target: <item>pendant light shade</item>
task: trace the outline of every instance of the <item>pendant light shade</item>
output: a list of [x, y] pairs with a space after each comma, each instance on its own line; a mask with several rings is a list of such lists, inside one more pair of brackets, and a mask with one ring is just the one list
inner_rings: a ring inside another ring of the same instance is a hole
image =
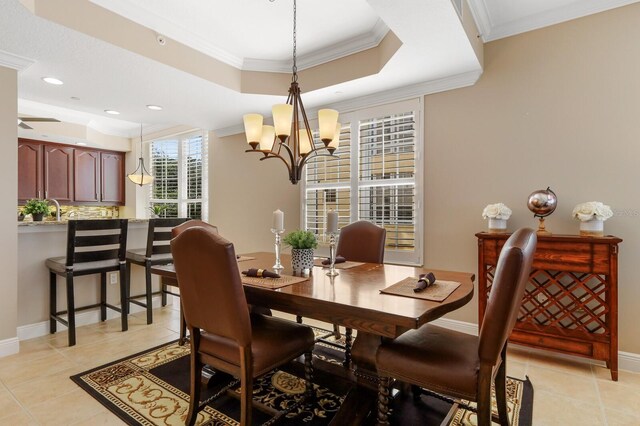
[[322, 109], [318, 111], [318, 116], [320, 139], [326, 144], [330, 142], [334, 138], [337, 120], [338, 118], [338, 111], [331, 109]]
[[154, 181], [154, 177], [147, 170], [144, 164], [143, 151], [143, 144], [142, 125], [141, 123], [140, 134], [140, 156], [138, 160], [138, 165], [134, 172], [127, 175], [130, 181], [137, 185], [141, 186], [152, 183]]
[[276, 135], [280, 138], [286, 137], [290, 136], [291, 132], [292, 119], [293, 115], [293, 105], [287, 104], [278, 104], [273, 106], [272, 111], [273, 118], [275, 130]]
[[258, 144], [260, 143], [263, 131], [263, 117], [259, 114], [245, 114], [243, 118], [247, 143], [255, 149]]

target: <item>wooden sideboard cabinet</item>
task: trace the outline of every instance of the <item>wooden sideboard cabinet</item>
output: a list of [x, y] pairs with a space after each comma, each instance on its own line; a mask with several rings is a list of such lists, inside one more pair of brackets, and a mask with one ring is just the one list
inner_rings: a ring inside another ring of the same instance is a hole
[[[610, 370], [612, 379], [618, 381], [618, 244], [623, 241], [615, 236], [597, 237], [583, 237], [575, 235], [539, 235], [532, 268], [520, 309], [516, 324], [509, 340], [515, 343], [603, 361]], [[479, 321], [483, 319], [500, 251], [510, 234], [482, 233], [476, 234], [478, 245], [478, 267]]]

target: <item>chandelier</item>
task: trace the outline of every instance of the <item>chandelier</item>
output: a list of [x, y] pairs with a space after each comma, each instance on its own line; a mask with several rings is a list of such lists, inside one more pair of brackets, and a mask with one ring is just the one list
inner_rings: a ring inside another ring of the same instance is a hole
[[309, 159], [319, 156], [332, 156], [339, 145], [341, 125], [338, 121], [338, 112], [331, 109], [322, 109], [318, 111], [319, 136], [324, 145], [315, 145], [308, 119], [302, 101], [297, 72], [296, 55], [296, 0], [293, 0], [293, 55], [292, 78], [287, 99], [285, 104], [277, 104], [272, 107], [273, 126], [263, 124], [263, 116], [259, 114], [247, 114], [243, 117], [246, 139], [251, 148], [244, 152], [258, 152], [264, 155], [260, 160], [275, 158], [282, 160], [287, 167], [291, 183], [296, 184], [301, 178], [303, 168]]
[[146, 169], [144, 164], [143, 153], [143, 146], [142, 123], [140, 129], [140, 156], [138, 160], [138, 166], [134, 171], [126, 176], [134, 183], [140, 186], [152, 183], [154, 178]]

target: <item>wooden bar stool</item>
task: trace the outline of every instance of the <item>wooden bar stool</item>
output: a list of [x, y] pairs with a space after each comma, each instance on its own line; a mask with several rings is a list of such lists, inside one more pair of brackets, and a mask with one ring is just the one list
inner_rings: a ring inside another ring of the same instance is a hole
[[[162, 300], [162, 306], [166, 306], [166, 293], [162, 284], [163, 289], [157, 292], [152, 292], [152, 287], [151, 266], [169, 264], [173, 262], [169, 243], [172, 237], [171, 230], [175, 227], [189, 220], [188, 218], [156, 218], [149, 220], [146, 248], [127, 250], [126, 255], [127, 277], [127, 312], [130, 307], [130, 303], [146, 308], [147, 318], [147, 324], [152, 324], [153, 320], [153, 315], [152, 296], [155, 294], [161, 294]], [[131, 263], [145, 267], [145, 293], [132, 296], [130, 294], [131, 288], [130, 284], [131, 268]], [[139, 300], [144, 298], [144, 302]]]
[[[72, 220], [68, 221], [67, 242], [67, 257], [48, 258], [45, 263], [50, 272], [50, 334], [56, 333], [57, 321], [68, 327], [68, 338], [69, 346], [76, 345], [75, 320], [75, 312], [100, 307], [101, 321], [105, 321], [107, 316], [105, 309], [109, 308], [121, 313], [122, 331], [128, 330], [126, 310], [126, 265], [125, 260], [128, 219], [110, 219], [106, 220]], [[74, 300], [74, 277], [93, 274], [101, 274], [100, 293], [100, 303], [76, 308]], [[120, 308], [107, 303], [106, 272], [117, 271], [120, 275]], [[67, 310], [63, 311], [57, 311], [57, 274], [66, 278]], [[67, 314], [67, 319], [61, 318], [63, 314]]]

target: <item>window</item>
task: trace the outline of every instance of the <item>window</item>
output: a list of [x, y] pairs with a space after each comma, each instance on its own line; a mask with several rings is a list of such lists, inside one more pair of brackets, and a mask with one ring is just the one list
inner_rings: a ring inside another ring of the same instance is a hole
[[150, 196], [150, 204], [155, 207], [160, 206], [166, 208], [159, 217], [186, 217], [205, 220], [208, 212], [207, 203], [207, 137], [205, 132], [201, 133], [192, 133], [165, 139], [152, 141], [150, 145], [151, 172], [155, 178], [151, 185]]
[[[303, 189], [304, 205], [302, 220], [306, 228], [316, 233], [321, 242], [328, 242], [324, 233], [327, 211], [333, 209], [339, 213], [339, 228], [357, 220], [367, 220], [387, 229], [385, 260], [397, 263], [422, 264], [422, 215], [418, 214], [422, 198], [422, 184], [421, 131], [421, 103], [418, 99], [384, 106], [371, 108], [340, 115], [343, 125], [339, 147], [336, 153], [339, 158], [324, 156], [310, 160], [306, 167]], [[323, 142], [316, 140], [316, 145]]]

